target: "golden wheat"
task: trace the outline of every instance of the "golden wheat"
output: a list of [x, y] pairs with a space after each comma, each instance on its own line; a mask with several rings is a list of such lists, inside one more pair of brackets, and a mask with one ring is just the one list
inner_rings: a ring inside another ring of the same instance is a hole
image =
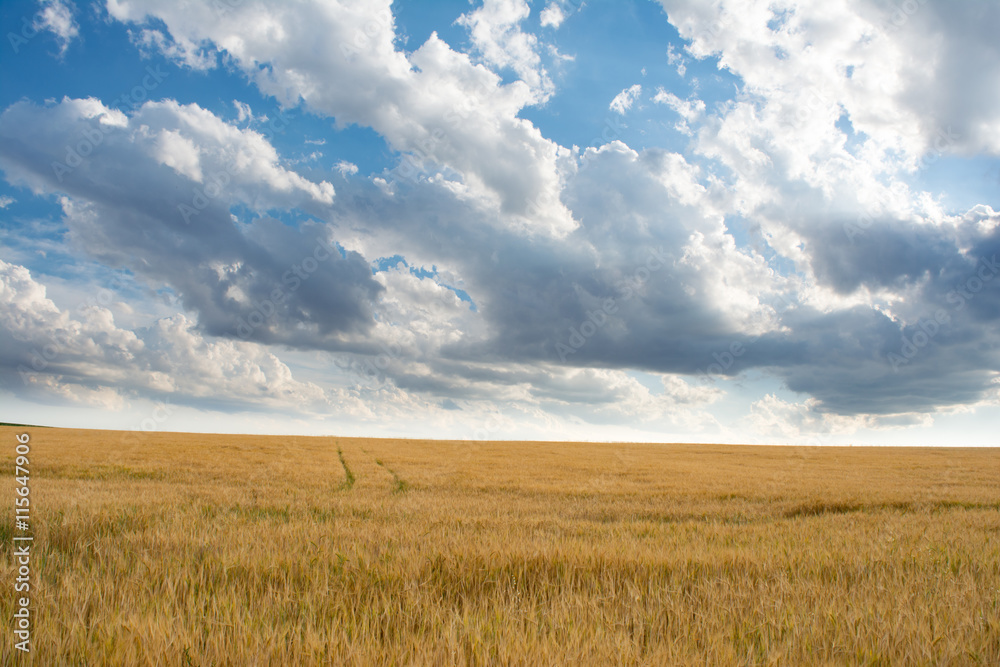
[[[1, 427], [5, 469], [0, 491], [14, 504], [14, 434], [31, 432], [33, 657], [35, 664], [218, 665], [872, 664], [1000, 664], [1000, 453], [994, 449], [892, 449], [498, 442], [494, 443], [170, 434]], [[2, 537], [4, 581], [15, 579], [10, 524], [5, 522]], [[11, 593], [0, 598], [4, 617], [10, 621], [16, 604]], [[12, 630], [3, 643], [4, 665], [13, 663]]]

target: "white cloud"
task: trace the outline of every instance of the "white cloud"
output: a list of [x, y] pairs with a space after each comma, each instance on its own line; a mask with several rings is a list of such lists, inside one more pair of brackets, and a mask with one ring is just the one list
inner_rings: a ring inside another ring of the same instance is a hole
[[[897, 12], [903, 19], [898, 27], [891, 24], [894, 7], [872, 0], [855, 3], [843, 1], [818, 3], [794, 0], [768, 5], [727, 1], [709, 4], [687, 0], [660, 0], [683, 38], [692, 40], [686, 50], [696, 58], [719, 57], [719, 65], [742, 77], [746, 92], [763, 102], [762, 119], [784, 145], [802, 144], [802, 152], [813, 153], [834, 130], [832, 125], [845, 113], [857, 133], [864, 133], [872, 157], [882, 160], [901, 153], [900, 166], [911, 169], [924, 154], [942, 147], [945, 152], [975, 151], [983, 146], [995, 154], [1000, 153], [1000, 135], [992, 131], [1000, 122], [1000, 52], [988, 27], [1000, 17], [1000, 7], [980, 2], [961, 3], [952, 8], [934, 3], [920, 3], [912, 13]], [[969, 69], [967, 55], [974, 47], [979, 66]], [[942, 143], [941, 133], [950, 131], [956, 136]]]
[[705, 112], [705, 104], [702, 100], [696, 99], [682, 100], [672, 93], [669, 92], [660, 87], [653, 99], [654, 103], [664, 104], [670, 107], [688, 122], [693, 122], [698, 120]]
[[[742, 86], [735, 99], [707, 113], [703, 102], [694, 97], [684, 100], [664, 90], [653, 101], [667, 104], [683, 118], [676, 129], [695, 136], [694, 153], [726, 165], [733, 172], [727, 188], [737, 212], [751, 219], [770, 248], [792, 261], [807, 281], [802, 295], [813, 306], [828, 311], [856, 306], [872, 297], [883, 306], [903, 298], [905, 276], [916, 278], [939, 261], [930, 257], [949, 243], [941, 237], [947, 215], [932, 195], [908, 187], [906, 178], [928, 153], [970, 151], [969, 137], [956, 130], [971, 124], [961, 116], [971, 113], [999, 114], [982, 106], [978, 94], [966, 104], [939, 105], [941, 99], [959, 100], [988, 83], [993, 74], [964, 72], [963, 77], [983, 77], [949, 98], [939, 92], [952, 84], [923, 82], [927, 72], [934, 78], [958, 42], [980, 39], [979, 31], [968, 24], [958, 33], [955, 25], [970, 19], [965, 8], [932, 25], [937, 10], [928, 5], [908, 17], [905, 29], [885, 29], [885, 17], [874, 4], [786, 2], [768, 7], [731, 2], [709, 5], [681, 0], [663, 0], [671, 21], [690, 42], [687, 51], [695, 57], [718, 57], [719, 65], [741, 78]], [[916, 234], [923, 236], [924, 255], [910, 252], [908, 259], [872, 261], [869, 249], [897, 246]], [[877, 219], [881, 234], [892, 235], [875, 243], [858, 244], [859, 236], [844, 233], [859, 222], [867, 226]], [[995, 49], [976, 45], [987, 61]], [[934, 120], [935, 109], [948, 112]]]
[[540, 15], [540, 22], [541, 26], [546, 27], [558, 28], [566, 18], [566, 16], [561, 7], [555, 2], [550, 2], [542, 11]]
[[347, 161], [340, 161], [334, 166], [344, 177], [358, 173], [359, 169], [357, 165]]
[[217, 56], [210, 48], [183, 37], [174, 39], [159, 30], [151, 29], [144, 29], [136, 33], [130, 31], [130, 36], [138, 48], [146, 55], [159, 51], [169, 58], [188, 68], [198, 71], [203, 71], [213, 68], [217, 63]]
[[[237, 128], [195, 104], [182, 105], [173, 100], [145, 103], [129, 117], [94, 98], [64, 100], [41, 107], [22, 101], [6, 109], [2, 117], [13, 139], [22, 143], [30, 135], [39, 152], [47, 152], [51, 158], [48, 168], [37, 172], [7, 160], [12, 173], [39, 188], [59, 190], [104, 159], [140, 160], [136, 153], [148, 156], [198, 183], [202, 176], [215, 182], [232, 198], [254, 206], [280, 206], [299, 201], [303, 195], [317, 204], [330, 204], [336, 194], [331, 183], [311, 181], [286, 168], [265, 134], [254, 130]], [[81, 145], [87, 151], [86, 159], [74, 150]], [[196, 196], [195, 188], [189, 188], [188, 205]], [[45, 186], [40, 179], [52, 181], [53, 185]], [[208, 199], [219, 198], [218, 192]]]
[[610, 102], [609, 109], [621, 115], [623, 115], [630, 109], [641, 93], [642, 89], [641, 84], [636, 84], [622, 91]]
[[[309, 319], [312, 328], [289, 326], [285, 317], [269, 319], [255, 330], [259, 337], [299, 338], [313, 335], [318, 341], [337, 331], [353, 331], [371, 320], [367, 301], [379, 287], [362, 257], [333, 248], [330, 231], [310, 222], [291, 229], [264, 215], [245, 226], [234, 223], [228, 209], [238, 203], [262, 214], [270, 209], [301, 210], [325, 216], [335, 197], [330, 183], [311, 181], [287, 168], [264, 134], [234, 127], [196, 105], [183, 106], [171, 101], [145, 103], [124, 125], [102, 125], [99, 120], [110, 112], [95, 100], [67, 100], [44, 108], [23, 101], [7, 109], [0, 118], [0, 133], [11, 152], [2, 151], [0, 163], [11, 181], [30, 185], [38, 193], [60, 194], [68, 235], [78, 247], [108, 266], [128, 268], [157, 286], [168, 285], [178, 293], [187, 309], [198, 313], [200, 326], [213, 333], [234, 336], [240, 318], [250, 317], [256, 306], [280, 288], [281, 306], [293, 320]], [[310, 278], [326, 286], [299, 289], [306, 278], [285, 275], [309, 256], [317, 260]], [[88, 158], [53, 170], [52, 165], [66, 160], [66, 147], [80, 145], [82, 138], [88, 138]], [[195, 181], [194, 162], [175, 146], [197, 146], [197, 166], [204, 178]], [[220, 264], [238, 266], [234, 272], [220, 274], [215, 267]], [[248, 295], [249, 304], [236, 298], [240, 294]]]
[[14, 203], [16, 203], [16, 199], [12, 197], [4, 195], [5, 196], [0, 196], [0, 210], [5, 209]]
[[177, 130], [162, 130], [155, 141], [154, 149], [156, 158], [162, 163], [172, 168], [180, 174], [185, 176], [198, 183], [203, 183], [203, 175], [200, 166], [200, 151], [193, 141], [183, 136]]
[[[577, 433], [581, 418], [599, 425], [638, 424], [653, 430], [671, 425], [694, 429], [715, 423], [703, 409], [722, 394], [715, 388], [694, 385], [677, 376], [663, 376], [663, 391], [655, 394], [621, 371], [560, 368], [552, 365], [469, 362], [467, 378], [442, 374], [439, 363], [402, 363], [402, 350], [432, 347], [463, 336], [464, 326], [442, 331], [437, 313], [451, 318], [467, 316], [469, 312], [449, 290], [445, 299], [441, 287], [401, 270], [382, 274], [394, 297], [384, 302], [382, 312], [389, 317], [404, 316], [415, 325], [375, 332], [375, 339], [388, 335], [380, 345], [385, 354], [337, 359], [333, 367], [346, 371], [346, 375], [327, 374], [327, 382], [347, 381], [346, 388], [323, 387], [296, 379], [287, 365], [258, 344], [205, 338], [183, 314], [162, 319], [135, 330], [120, 329], [107, 309], [89, 306], [78, 312], [61, 310], [46, 297], [46, 290], [25, 268], [0, 262], [0, 329], [7, 371], [2, 385], [19, 393], [116, 410], [144, 397], [177, 405], [202, 406], [208, 400], [216, 410], [244, 410], [250, 407], [293, 415], [336, 416], [344, 423], [402, 423], [419, 413], [431, 423], [449, 424], [449, 432], [459, 437], [480, 437], [478, 428], [465, 432], [433, 394], [454, 396], [465, 424], [483, 422], [499, 407], [508, 418], [488, 426], [486, 435], [509, 436], [547, 425], [548, 433]], [[20, 367], [20, 372], [9, 372], [12, 360]], [[401, 333], [409, 338], [395, 341], [390, 336]]]
[[[445, 167], [460, 175], [466, 191], [485, 208], [500, 211], [504, 223], [527, 234], [564, 235], [577, 225], [558, 198], [568, 153], [517, 115], [521, 108], [545, 98], [551, 85], [537, 59], [535, 38], [517, 28], [529, 8], [522, 0], [492, 1], [463, 18], [486, 64], [496, 67], [512, 67], [523, 79], [503, 86], [497, 74], [452, 49], [434, 34], [410, 55], [395, 49], [396, 33], [389, 0], [362, 3], [305, 1], [294, 6], [249, 0], [228, 12], [217, 12], [209, 5], [182, 6], [162, 0], [109, 0], [108, 11], [116, 20], [142, 25], [153, 17], [165, 23], [175, 43], [184, 47], [178, 56], [166, 42], [159, 43], [163, 52], [189, 61], [192, 53], [221, 52], [264, 92], [290, 107], [302, 100], [310, 110], [335, 118], [340, 126], [354, 124], [373, 127], [394, 149], [410, 154], [403, 166], [415, 163], [433, 175]], [[399, 168], [394, 176], [404, 183], [421, 178], [419, 170]]]
[[668, 62], [671, 66], [675, 66], [679, 76], [684, 77], [686, 74], [686, 60], [682, 54], [676, 51], [673, 45], [669, 45], [667, 53]]
[[796, 403], [785, 401], [771, 394], [752, 403], [748, 417], [749, 428], [753, 432], [771, 442], [777, 440], [783, 444], [810, 445], [814, 446], [831, 444], [835, 436], [849, 436], [865, 429], [884, 430], [931, 426], [934, 420], [931, 415], [917, 412], [903, 413], [885, 417], [864, 415], [844, 416], [824, 412], [816, 399], [810, 399]]
[[554, 87], [543, 67], [537, 52], [537, 38], [532, 34], [523, 32], [519, 27], [520, 23], [530, 15], [530, 8], [526, 0], [484, 0], [483, 6], [473, 12], [458, 18], [457, 23], [468, 28], [475, 48], [490, 65], [497, 69], [512, 68], [527, 85], [536, 97], [536, 102], [544, 102], [553, 94]]
[[258, 405], [307, 413], [325, 409], [329, 402], [317, 385], [295, 381], [288, 367], [260, 345], [236, 341], [207, 341], [182, 314], [157, 321], [150, 327], [133, 331], [117, 327], [110, 311], [93, 305], [76, 314], [60, 310], [46, 296], [46, 288], [34, 280], [26, 268], [0, 261], [0, 336], [5, 339], [4, 354], [9, 364], [3, 384], [20, 392], [54, 393], [74, 402], [97, 403], [109, 409], [120, 409], [130, 396], [152, 395], [176, 397], [179, 402], [194, 403], [206, 399], [234, 405]]
[[255, 119], [251, 108], [249, 104], [237, 100], [233, 100], [233, 104], [237, 111], [238, 115], [237, 122], [242, 123], [248, 121], [252, 122]]
[[60, 55], [64, 55], [69, 45], [79, 34], [79, 27], [74, 17], [72, 7], [61, 0], [39, 0], [40, 10], [36, 15], [35, 28], [41, 30], [48, 30], [54, 34], [60, 46]]
[[682, 120], [677, 124], [676, 129], [683, 134], [692, 135], [689, 123], [695, 123], [704, 115], [706, 107], [704, 102], [699, 99], [682, 100], [672, 93], [667, 91], [660, 87], [652, 99], [654, 103], [665, 104], [681, 116]]

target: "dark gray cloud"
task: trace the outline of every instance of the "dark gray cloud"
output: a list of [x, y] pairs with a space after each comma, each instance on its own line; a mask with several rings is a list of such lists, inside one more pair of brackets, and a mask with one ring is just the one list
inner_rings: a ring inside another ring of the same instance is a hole
[[[199, 325], [209, 334], [319, 348], [336, 333], [363, 333], [374, 322], [370, 304], [382, 290], [365, 259], [336, 245], [331, 226], [307, 221], [295, 229], [265, 216], [245, 225], [235, 222], [228, 209], [235, 203], [249, 203], [265, 209], [271, 205], [318, 210], [313, 184], [287, 175], [257, 143], [259, 136], [230, 131], [228, 146], [208, 139], [221, 123], [194, 108], [172, 105], [144, 110], [119, 126], [108, 123], [109, 114], [85, 117], [103, 110], [95, 103], [69, 102], [41, 107], [23, 101], [0, 115], [0, 163], [11, 178], [29, 183], [34, 189], [70, 197], [64, 206], [70, 238], [93, 257], [110, 266], [126, 268], [154, 283], [171, 286], [187, 310], [198, 314]], [[155, 156], [165, 136], [187, 142], [200, 153], [201, 183], [163, 163], [170, 155]], [[226, 162], [223, 148], [234, 151], [247, 148], [247, 165]], [[160, 120], [159, 127], [143, 124]], [[191, 127], [193, 121], [209, 127]]]
[[[996, 356], [985, 343], [989, 338], [968, 312], [959, 311], [946, 297], [953, 281], [972, 275], [973, 258], [992, 247], [985, 238], [963, 253], [958, 247], [977, 237], [968, 227], [911, 226], [899, 220], [869, 226], [853, 245], [844, 233], [842, 219], [818, 220], [810, 231], [816, 277], [844, 294], [865, 288], [915, 289], [923, 297], [906, 308], [926, 314], [921, 323], [943, 309], [949, 320], [915, 356], [894, 368], [888, 355], [899, 354], [920, 324], [903, 324], [866, 305], [824, 313], [800, 304], [796, 293], [774, 294], [763, 300], [782, 333], [749, 334], [700, 289], [707, 279], [700, 268], [680, 262], [691, 229], [708, 228], [700, 212], [680, 204], [650, 180], [649, 160], [640, 160], [626, 167], [609, 158], [617, 179], [590, 178], [585, 169], [567, 189], [569, 209], [581, 211], [582, 227], [564, 239], [529, 239], [476, 220], [472, 207], [424, 207], [429, 190], [416, 186], [387, 199], [373, 196], [365, 202], [363, 225], [383, 231], [398, 252], [434, 258], [461, 273], [486, 325], [483, 336], [440, 347], [430, 365], [432, 373], [411, 374], [403, 361], [387, 372], [401, 388], [455, 397], [488, 395], [492, 388], [526, 383], [537, 388], [545, 386], [544, 373], [526, 374], [523, 369], [484, 370], [471, 362], [559, 365], [724, 377], [758, 368], [781, 377], [789, 388], [820, 399], [822, 409], [839, 414], [892, 414], [976, 402], [989, 390]], [[741, 254], [719, 255], [716, 269], [723, 273]], [[734, 344], [742, 351], [731, 365], [719, 366]], [[980, 311], [989, 312], [986, 290], [979, 294]], [[410, 225], [423, 232], [410, 237]]]

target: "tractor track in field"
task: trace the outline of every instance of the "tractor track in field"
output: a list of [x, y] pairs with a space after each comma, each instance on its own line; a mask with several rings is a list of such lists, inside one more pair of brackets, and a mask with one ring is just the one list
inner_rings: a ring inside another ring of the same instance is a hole
[[402, 493], [408, 490], [409, 486], [407, 482], [400, 478], [398, 474], [379, 459], [375, 459], [376, 464], [377, 464], [383, 468], [393, 476], [393, 493]]
[[[375, 463], [386, 471], [392, 476], [393, 484], [392, 493], [396, 494], [406, 492], [409, 488], [409, 483], [399, 477], [399, 475], [379, 458], [374, 458]], [[363, 449], [361, 451], [367, 455], [371, 455], [367, 450]]]
[[339, 459], [344, 470], [345, 476], [345, 480], [342, 485], [342, 488], [349, 490], [352, 488], [356, 480], [354, 473], [352, 472], [345, 459], [341, 448], [338, 443], [337, 451]]

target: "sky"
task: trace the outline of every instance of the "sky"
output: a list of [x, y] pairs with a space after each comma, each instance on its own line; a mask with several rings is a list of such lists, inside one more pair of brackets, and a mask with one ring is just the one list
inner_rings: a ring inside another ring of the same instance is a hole
[[890, 445], [999, 445], [1000, 429], [1000, 3], [982, 0], [658, 0], [100, 0], [4, 0], [0, 19], [0, 421], [89, 428], [429, 438]]

